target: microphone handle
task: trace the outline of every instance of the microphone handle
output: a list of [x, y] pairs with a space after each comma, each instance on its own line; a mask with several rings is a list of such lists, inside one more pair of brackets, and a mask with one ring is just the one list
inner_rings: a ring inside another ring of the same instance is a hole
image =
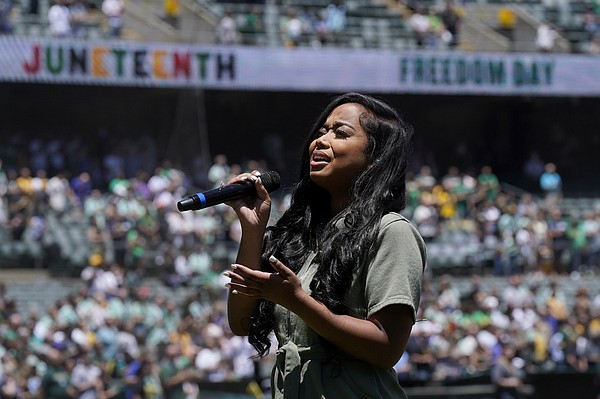
[[[257, 195], [254, 183], [249, 181], [244, 181], [227, 185], [204, 192], [200, 192], [178, 202], [177, 207], [180, 212], [191, 210], [198, 210], [228, 201], [235, 200], [248, 196], [255, 196]], [[279, 188], [280, 184], [280, 177], [278, 173], [273, 171], [261, 173], [262, 183], [269, 193]]]
[[192, 210], [197, 210], [202, 209], [228, 201], [236, 200], [251, 195], [256, 195], [256, 190], [252, 182], [240, 182], [242, 183], [231, 184], [220, 187], [205, 192], [201, 192], [192, 196], [194, 203]]

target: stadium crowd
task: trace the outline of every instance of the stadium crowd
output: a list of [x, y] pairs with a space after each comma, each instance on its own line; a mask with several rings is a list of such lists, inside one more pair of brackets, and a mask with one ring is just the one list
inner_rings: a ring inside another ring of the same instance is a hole
[[[231, 335], [226, 322], [223, 271], [234, 259], [240, 232], [230, 208], [222, 204], [197, 212], [178, 212], [175, 203], [195, 190], [212, 188], [243, 170], [268, 168], [263, 160], [231, 165], [224, 154], [216, 156], [207, 171], [190, 176], [168, 162], [155, 163], [153, 142], [146, 139], [101, 147], [76, 140], [35, 140], [1, 145], [0, 178], [0, 262], [39, 262], [44, 267], [56, 266], [76, 272], [85, 288], [29, 315], [21, 314], [3, 286], [0, 292], [0, 398], [198, 398], [200, 382], [251, 381], [262, 365], [251, 358], [253, 352], [245, 339]], [[477, 173], [452, 167], [440, 178], [426, 164], [413, 171], [408, 180], [409, 203], [405, 212], [431, 246], [443, 234], [467, 233], [493, 252], [485, 271], [511, 280], [498, 288], [482, 284], [483, 275], [474, 274], [468, 290], [460, 290], [448, 274], [436, 280], [434, 267], [428, 267], [418, 318], [405, 354], [395, 367], [402, 381], [416, 383], [440, 382], [489, 373], [511, 348], [508, 368], [524, 378], [531, 372], [596, 371], [600, 354], [600, 293], [579, 289], [574, 297], [564, 284], [582, 275], [596, 276], [600, 251], [600, 209], [588, 209], [580, 214], [562, 209], [561, 179], [554, 164], [539, 161], [526, 169], [540, 185], [540, 194], [506, 192], [490, 166], [483, 166]], [[150, 276], [159, 277], [168, 290], [188, 289], [190, 293], [182, 300], [152, 291], [143, 282]], [[273, 194], [276, 205], [274, 221], [289, 201], [285, 188]], [[75, 229], [68, 243], [63, 235], [66, 229]]]
[[[87, 1], [81, 0], [51, 0], [47, 8], [47, 15], [41, 15], [43, 8], [38, 0], [30, 0], [26, 3], [13, 0], [0, 0], [0, 36], [20, 32], [19, 25], [30, 23], [34, 19], [38, 19], [48, 36], [58, 38], [122, 38], [124, 26], [123, 16], [126, 10], [125, 2], [118, 0]], [[319, 7], [293, 3], [282, 5], [276, 25], [281, 39], [277, 42], [286, 47], [311, 46], [348, 46], [346, 39], [348, 7], [345, 1], [333, 0]], [[413, 40], [413, 48], [452, 50], [459, 47], [463, 21], [466, 14], [468, 1], [448, 0], [432, 2], [409, 1], [399, 3], [402, 14], [397, 16], [407, 28]], [[600, 51], [600, 12], [595, 2], [585, 2], [582, 11], [574, 6], [568, 9], [567, 15], [556, 21], [541, 20], [533, 26], [536, 31], [534, 39], [536, 49], [541, 52], [555, 52], [555, 41], [561, 36], [578, 43], [571, 51], [597, 55]], [[258, 35], [265, 32], [267, 15], [264, 10], [264, 2], [249, 0], [245, 2], [217, 2], [243, 5], [238, 9], [221, 11], [214, 29], [214, 43], [225, 45], [259, 45]], [[180, 29], [181, 5], [178, 0], [163, 0], [159, 17], [176, 29]], [[498, 31], [512, 31], [515, 23], [514, 12], [506, 7], [498, 11]], [[556, 5], [550, 2], [540, 2], [549, 15], [556, 12]], [[376, 28], [363, 30], [364, 40], [376, 34]], [[580, 37], [569, 35], [568, 31], [578, 32]], [[387, 26], [389, 21], [380, 21]], [[518, 1], [515, 6], [523, 6]], [[497, 2], [490, 0], [490, 5]]]

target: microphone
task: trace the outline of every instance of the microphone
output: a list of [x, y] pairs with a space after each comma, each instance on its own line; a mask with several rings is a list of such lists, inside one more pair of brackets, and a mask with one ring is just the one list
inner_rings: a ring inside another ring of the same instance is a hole
[[[197, 210], [206, 208], [218, 204], [248, 196], [256, 196], [256, 190], [253, 181], [246, 181], [238, 183], [230, 184], [203, 192], [197, 193], [189, 197], [178, 202], [177, 207], [180, 212], [191, 210]], [[260, 177], [263, 185], [269, 193], [279, 188], [280, 184], [280, 177], [278, 173], [273, 171], [262, 172]]]

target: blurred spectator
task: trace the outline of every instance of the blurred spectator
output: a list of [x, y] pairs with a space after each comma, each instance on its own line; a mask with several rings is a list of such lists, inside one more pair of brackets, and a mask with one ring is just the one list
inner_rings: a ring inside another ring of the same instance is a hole
[[523, 278], [521, 274], [513, 274], [509, 279], [509, 285], [503, 290], [502, 297], [503, 302], [508, 310], [519, 309], [526, 309], [532, 307], [534, 304], [534, 299], [533, 294], [523, 281]]
[[110, 37], [117, 38], [121, 37], [123, 26], [123, 14], [125, 9], [125, 5], [123, 0], [103, 0], [101, 7], [102, 12], [106, 18], [108, 29], [108, 34]]
[[85, 25], [88, 19], [88, 6], [85, 0], [74, 0], [69, 6], [72, 33], [73, 37], [78, 38], [84, 38], [86, 33], [85, 29], [86, 29]]
[[442, 44], [447, 43], [451, 40], [451, 36], [449, 36], [447, 31], [440, 16], [436, 12], [434, 7], [428, 7], [426, 16], [428, 20], [428, 28], [429, 32], [425, 43], [428, 48], [435, 49], [443, 48]]
[[556, 164], [549, 162], [545, 164], [544, 171], [540, 177], [539, 181], [539, 185], [545, 196], [546, 206], [556, 205], [558, 201], [562, 198], [562, 179], [559, 173], [558, 173]]
[[304, 32], [304, 27], [302, 22], [298, 15], [297, 9], [293, 8], [289, 8], [285, 16], [281, 20], [280, 25], [280, 29], [282, 37], [283, 42], [286, 47], [295, 47], [299, 46]]
[[588, 53], [591, 55], [600, 55], [600, 34], [598, 33], [594, 35], [594, 36], [589, 44], [588, 49]]
[[511, 8], [507, 7], [499, 7], [497, 14], [497, 18], [499, 30], [510, 40], [511, 44], [511, 51], [514, 47], [515, 38], [514, 33], [516, 26], [517, 21], [517, 17], [515, 13]]
[[480, 173], [477, 178], [480, 193], [482, 193], [483, 197], [488, 200], [495, 200], [501, 189], [500, 182], [498, 178], [494, 173], [492, 167], [488, 165], [486, 165], [481, 168]]
[[16, 180], [17, 187], [22, 193], [29, 197], [33, 194], [32, 178], [31, 171], [28, 167], [22, 167], [19, 171], [19, 175]]
[[71, 35], [71, 18], [69, 9], [66, 4], [66, 0], [55, 0], [53, 5], [49, 8], [48, 13], [48, 17], [49, 29], [52, 36], [57, 37], [63, 38]]
[[507, 205], [498, 220], [497, 228], [502, 244], [500, 251], [500, 256], [495, 267], [495, 271], [497, 275], [513, 275], [524, 271], [522, 256], [523, 254], [521, 251], [528, 240], [524, 237], [520, 243], [517, 239], [517, 235], [525, 225], [525, 220], [520, 217], [517, 212], [517, 205], [512, 203]]
[[347, 10], [345, 5], [342, 0], [335, 0], [329, 4], [328, 4], [325, 10], [325, 16], [326, 28], [328, 32], [333, 43], [339, 43], [339, 35], [345, 30], [346, 26], [346, 18]]
[[82, 172], [77, 176], [72, 179], [70, 185], [73, 191], [79, 200], [80, 204], [83, 204], [87, 198], [91, 194], [93, 187], [90, 175], [86, 172]]
[[166, 398], [160, 378], [160, 368], [157, 359], [157, 354], [149, 353], [142, 359], [141, 368], [141, 375], [143, 392], [142, 397], [146, 399], [159, 399]]
[[102, 383], [101, 379], [102, 371], [99, 366], [94, 364], [91, 354], [84, 350], [78, 357], [75, 365], [72, 370], [70, 377], [73, 385], [78, 392], [77, 399], [101, 399]]
[[587, 259], [584, 259], [584, 254], [588, 252], [588, 236], [586, 230], [586, 224], [581, 214], [572, 214], [567, 232], [567, 236], [570, 243], [569, 253], [570, 261], [570, 271], [577, 272], [584, 272], [584, 266], [587, 262]]
[[70, 202], [70, 186], [68, 181], [62, 173], [49, 178], [46, 188], [46, 193], [48, 196], [48, 203], [51, 209], [59, 214], [66, 210]]
[[469, 199], [470, 194], [472, 194], [472, 189], [469, 185], [466, 179], [466, 175], [461, 174], [457, 166], [450, 166], [446, 175], [443, 176], [441, 182], [442, 186], [453, 198], [458, 218], [464, 218], [467, 214], [470, 208]]
[[600, 211], [587, 210], [589, 211], [584, 211], [583, 217], [584, 217], [582, 228], [586, 235], [586, 239], [587, 245], [583, 252], [582, 264], [587, 271], [591, 272], [595, 272], [600, 265]]
[[222, 154], [219, 154], [214, 157], [213, 163], [210, 167], [208, 171], [208, 179], [213, 187], [217, 187], [223, 182], [227, 182], [230, 171], [230, 167], [228, 163], [226, 155]]
[[[320, 47], [324, 42], [315, 43], [315, 40], [317, 40], [317, 29], [319, 21], [319, 16], [315, 12], [313, 8], [308, 6], [303, 6], [299, 8], [298, 14], [298, 18], [301, 22], [302, 29], [302, 34], [306, 37], [307, 41], [310, 41], [313, 47]], [[269, 140], [269, 138], [265, 138], [265, 140]], [[333, 38], [329, 38], [330, 40]]]
[[127, 196], [130, 190], [130, 185], [131, 183], [129, 179], [128, 179], [123, 171], [118, 171], [112, 178], [108, 183], [108, 188], [111, 193], [117, 196], [122, 198]]
[[133, 356], [130, 352], [125, 352], [122, 362], [122, 372], [125, 385], [123, 391], [125, 398], [134, 398], [143, 397], [144, 391], [143, 368], [142, 359], [137, 356]]
[[43, 169], [39, 169], [31, 179], [31, 185], [32, 195], [38, 199], [38, 200], [43, 201], [46, 199], [45, 191], [47, 187], [48, 180], [46, 171]]
[[224, 352], [220, 346], [219, 340], [223, 335], [223, 331], [216, 324], [208, 324], [202, 331], [203, 344], [197, 353], [194, 359], [194, 364], [196, 369], [203, 374], [203, 378], [212, 382], [221, 382], [230, 379], [232, 370], [224, 367], [225, 359], [223, 358]]
[[13, 24], [12, 20], [13, 14], [13, 4], [11, 0], [0, 0], [0, 35], [7, 34], [11, 34], [13, 30]]
[[428, 242], [432, 241], [438, 234], [439, 223], [439, 216], [437, 208], [435, 206], [433, 195], [429, 192], [422, 192], [419, 205], [415, 208], [412, 214], [412, 220], [425, 241]]
[[346, 7], [341, 0], [335, 0], [326, 6], [326, 17], [327, 25], [328, 29], [332, 32], [338, 33], [344, 30], [346, 23]]
[[513, 347], [506, 344], [502, 346], [501, 354], [495, 361], [491, 371], [491, 379], [496, 388], [495, 399], [518, 399], [522, 397], [520, 391], [523, 385], [522, 373], [519, 368], [519, 362]]
[[172, 343], [165, 348], [164, 355], [160, 364], [160, 377], [162, 386], [163, 386], [166, 398], [186, 398], [192, 393], [193, 387], [192, 382], [196, 381], [201, 377], [200, 373], [193, 368], [193, 364], [189, 358], [183, 355], [180, 345]]
[[164, 14], [165, 21], [175, 28], [179, 29], [179, 23], [181, 11], [181, 5], [179, 0], [163, 0], [163, 4]]
[[592, 42], [596, 38], [598, 33], [600, 33], [600, 19], [591, 6], [588, 6], [586, 10], [583, 15], [583, 19], [582, 23], [584, 32], [585, 32], [587, 42]]
[[445, 0], [444, 4], [445, 4], [444, 10], [440, 13], [440, 17], [444, 25], [447, 32], [451, 35], [447, 42], [449, 49], [455, 49], [459, 43], [462, 20], [461, 14], [454, 4], [454, 0]]
[[567, 263], [568, 250], [570, 245], [569, 238], [567, 234], [569, 229], [569, 222], [559, 207], [553, 207], [549, 213], [549, 217], [547, 222], [548, 226], [548, 233], [551, 245], [554, 272], [561, 274], [564, 274], [568, 272]]
[[[47, 369], [44, 373], [41, 381], [40, 392], [42, 398], [49, 399], [77, 398], [77, 389], [73, 384], [71, 379], [72, 359], [68, 357], [66, 352], [60, 348], [48, 348], [45, 354]], [[59, 344], [54, 345], [59, 347]]]
[[458, 167], [454, 166], [450, 166], [448, 169], [446, 175], [442, 176], [441, 183], [444, 189], [450, 192], [454, 191], [462, 184], [462, 180], [460, 176], [460, 172]]
[[479, 234], [484, 245], [488, 248], [497, 248], [499, 239], [498, 234], [498, 222], [502, 214], [501, 210], [493, 200], [484, 200], [478, 209], [476, 218], [478, 225]]
[[558, 33], [549, 23], [545, 21], [541, 21], [536, 31], [535, 44], [537, 50], [542, 53], [550, 53], [554, 51], [556, 40], [558, 37]]
[[250, 8], [250, 10], [243, 15], [243, 22], [239, 29], [243, 39], [241, 44], [248, 45], [254, 45], [258, 44], [258, 34], [264, 30], [264, 23], [263, 19], [262, 14], [259, 7], [255, 5]]
[[460, 293], [454, 284], [451, 276], [447, 275], [443, 275], [441, 279], [438, 290], [439, 292], [436, 303], [438, 309], [446, 313], [450, 313], [460, 308]]
[[5, 168], [4, 170], [4, 166], [2, 158], [0, 158], [0, 197], [5, 196], [3, 195], [7, 192], [8, 186], [8, 178]]
[[413, 34], [418, 48], [422, 48], [426, 46], [428, 42], [429, 35], [431, 34], [430, 29], [429, 20], [427, 16], [428, 14], [428, 9], [423, 6], [419, 5], [414, 12], [410, 17], [408, 22]]
[[434, 187], [437, 183], [437, 178], [433, 174], [431, 167], [427, 165], [423, 165], [419, 170], [418, 174], [416, 175], [414, 179], [416, 183], [420, 190], [425, 191], [432, 191]]
[[240, 43], [240, 36], [236, 20], [234, 14], [230, 11], [226, 11], [219, 21], [216, 28], [216, 38], [217, 44], [228, 45], [234, 45]]

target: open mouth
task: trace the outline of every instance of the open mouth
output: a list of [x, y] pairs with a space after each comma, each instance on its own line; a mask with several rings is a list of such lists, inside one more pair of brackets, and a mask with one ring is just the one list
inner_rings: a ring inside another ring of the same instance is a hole
[[330, 162], [331, 160], [329, 156], [328, 156], [324, 153], [319, 151], [315, 151], [312, 155], [311, 160], [311, 165], [322, 165]]

